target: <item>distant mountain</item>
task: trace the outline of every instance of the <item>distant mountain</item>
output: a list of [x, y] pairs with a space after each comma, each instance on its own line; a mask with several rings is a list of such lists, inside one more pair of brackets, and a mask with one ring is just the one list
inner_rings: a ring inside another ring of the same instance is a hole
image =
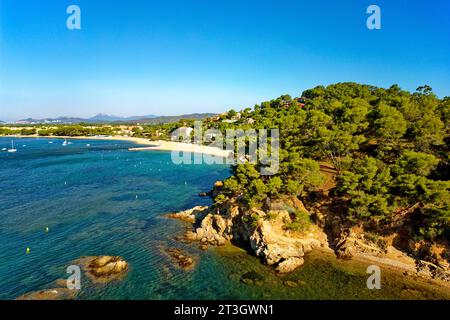
[[122, 119], [121, 117], [117, 117], [117, 116], [100, 113], [96, 115], [95, 116], [88, 119], [87, 120], [95, 122], [111, 122], [116, 121]]
[[181, 119], [192, 119], [199, 120], [216, 115], [215, 114], [209, 113], [202, 113], [186, 114], [178, 116], [162, 116], [150, 115], [140, 116], [122, 117], [100, 113], [90, 118], [65, 117], [38, 119], [28, 118], [14, 122], [17, 124], [68, 124], [91, 123], [143, 123], [150, 124], [169, 123], [178, 121]]

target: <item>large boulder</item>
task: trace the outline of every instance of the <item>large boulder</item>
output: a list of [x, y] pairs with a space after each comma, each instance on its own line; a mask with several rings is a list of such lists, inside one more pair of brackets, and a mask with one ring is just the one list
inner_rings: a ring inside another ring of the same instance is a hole
[[198, 240], [204, 243], [208, 243], [214, 245], [224, 245], [227, 240], [230, 240], [230, 229], [232, 225], [229, 221], [220, 215], [208, 214], [201, 222], [200, 227], [196, 229], [197, 239]]
[[[237, 234], [242, 235], [243, 232], [240, 229], [240, 218], [239, 220], [240, 212], [239, 207], [235, 205], [227, 205], [221, 211], [216, 209], [216, 212], [211, 212], [200, 219], [198, 219], [196, 225], [199, 226], [195, 229], [196, 239], [199, 241], [213, 245], [224, 245], [228, 241], [235, 237]], [[189, 233], [188, 237], [192, 239], [192, 233]]]
[[342, 240], [338, 242], [337, 246], [335, 251], [338, 258], [343, 259], [352, 259], [356, 253], [356, 249], [354, 244], [351, 239], [342, 239]]
[[306, 253], [310, 252], [313, 248], [322, 246], [319, 240], [309, 236], [304, 238], [290, 237], [282, 233], [278, 230], [275, 230], [270, 221], [262, 221], [257, 229], [256, 228], [250, 238], [250, 243], [257, 256], [269, 265], [275, 265], [278, 272], [283, 273], [291, 272], [303, 264], [303, 258]]
[[99, 256], [97, 257], [84, 257], [76, 261], [75, 264], [79, 264], [82, 269], [86, 274], [93, 282], [100, 283], [105, 283], [122, 278], [127, 272], [129, 268], [128, 263], [119, 256]]
[[292, 272], [298, 268], [303, 265], [305, 259], [297, 257], [292, 257], [285, 260], [278, 264], [276, 271], [283, 274]]
[[194, 208], [179, 212], [175, 213], [167, 214], [167, 217], [184, 221], [192, 223], [195, 223], [198, 217], [205, 213], [208, 209], [208, 207], [206, 206], [196, 206]]

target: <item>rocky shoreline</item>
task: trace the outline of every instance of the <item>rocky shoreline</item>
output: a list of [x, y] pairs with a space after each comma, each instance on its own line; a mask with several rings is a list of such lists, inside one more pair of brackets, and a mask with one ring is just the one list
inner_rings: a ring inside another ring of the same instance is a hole
[[[222, 246], [231, 241], [236, 242], [247, 243], [256, 255], [266, 264], [275, 268], [278, 273], [289, 273], [301, 266], [304, 262], [304, 255], [316, 248], [328, 249], [326, 234], [313, 224], [301, 237], [294, 237], [291, 233], [282, 231], [282, 223], [291, 219], [288, 211], [283, 209], [271, 210], [271, 214], [277, 214], [276, 218], [269, 220], [266, 212], [262, 210], [245, 208], [233, 202], [229, 202], [220, 209], [211, 207], [197, 207], [184, 211], [166, 215], [170, 218], [178, 219], [193, 224], [193, 229], [185, 233], [183, 239], [187, 241], [198, 241], [203, 245]], [[303, 206], [299, 201], [292, 205]]]
[[413, 257], [404, 251], [399, 249], [391, 243], [381, 247], [368, 240], [364, 233], [354, 228], [344, 229], [338, 221], [334, 221], [334, 235], [330, 235], [320, 224], [313, 223], [300, 233], [284, 229], [283, 225], [292, 221], [292, 211], [304, 211], [311, 215], [318, 215], [317, 209], [308, 211], [300, 200], [295, 197], [291, 198], [273, 202], [261, 209], [249, 208], [240, 204], [236, 200], [226, 202], [219, 207], [215, 206], [207, 207], [201, 206], [180, 212], [168, 214], [169, 218], [178, 219], [192, 224], [192, 229], [187, 231], [182, 238], [188, 242], [198, 241], [202, 246], [222, 246], [228, 243], [239, 243], [250, 248], [252, 253], [261, 259], [263, 263], [273, 268], [277, 273], [284, 274], [290, 273], [302, 266], [306, 255], [313, 250], [317, 250], [332, 253], [339, 259], [352, 259], [389, 268], [407, 275], [435, 281], [445, 286], [450, 286], [450, 270], [448, 261], [441, 258], [435, 263]]

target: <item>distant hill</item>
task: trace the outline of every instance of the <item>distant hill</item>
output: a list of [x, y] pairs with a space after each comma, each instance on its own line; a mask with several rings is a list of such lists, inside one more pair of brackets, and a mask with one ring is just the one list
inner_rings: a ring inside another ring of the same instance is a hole
[[17, 124], [41, 124], [45, 123], [64, 124], [73, 124], [77, 123], [84, 122], [87, 120], [82, 118], [66, 117], [59, 117], [57, 118], [51, 118], [39, 119], [29, 118], [21, 120], [14, 122]]
[[150, 119], [158, 117], [155, 115], [135, 116], [127, 117], [123, 117], [99, 113], [95, 116], [88, 119], [87, 118], [88, 121], [97, 122], [105, 122], [126, 121], [133, 121], [143, 119]]
[[146, 118], [133, 121], [124, 121], [130, 123], [130, 122], [134, 123], [138, 122], [142, 124], [154, 124], [169, 123], [176, 122], [182, 119], [199, 120], [200, 120], [217, 115], [213, 113], [195, 113], [191, 114], [185, 114], [177, 116], [159, 116], [152, 118]]
[[100, 113], [90, 118], [64, 117], [39, 119], [29, 118], [14, 122], [17, 124], [68, 124], [91, 123], [141, 123], [150, 124], [169, 123], [178, 121], [181, 119], [196, 119], [200, 120], [209, 117], [213, 116], [216, 114], [208, 113], [202, 113], [186, 114], [178, 116], [162, 116], [150, 115], [140, 116], [122, 117]]

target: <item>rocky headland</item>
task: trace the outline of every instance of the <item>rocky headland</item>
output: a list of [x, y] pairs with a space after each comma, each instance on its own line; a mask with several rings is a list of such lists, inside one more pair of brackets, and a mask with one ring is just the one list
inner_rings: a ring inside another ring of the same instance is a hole
[[305, 254], [316, 248], [328, 249], [327, 236], [320, 228], [313, 224], [309, 224], [302, 232], [296, 232], [284, 229], [284, 225], [292, 222], [292, 212], [299, 210], [306, 210], [301, 202], [297, 199], [289, 199], [288, 201], [272, 203], [268, 209], [258, 209], [245, 207], [234, 201], [230, 201], [219, 208], [215, 207], [197, 207], [184, 211], [168, 215], [168, 217], [178, 219], [192, 223], [193, 229], [186, 232], [183, 238], [188, 241], [199, 241], [203, 246], [207, 245], [220, 246], [224, 245], [228, 242], [238, 243], [244, 245], [248, 245], [255, 254], [266, 264], [273, 267], [280, 273], [288, 273], [293, 271], [303, 264]]
[[[313, 250], [332, 252], [339, 259], [353, 259], [388, 267], [408, 275], [448, 282], [450, 279], [449, 248], [438, 244], [430, 245], [405, 239], [406, 225], [390, 230], [383, 235], [374, 235], [360, 227], [349, 227], [332, 213], [332, 205], [326, 201], [316, 201], [307, 207], [296, 197], [285, 197], [285, 198], [269, 201], [261, 208], [251, 208], [240, 203], [238, 199], [229, 200], [222, 204], [209, 207], [201, 206], [180, 212], [169, 214], [168, 217], [178, 219], [192, 224], [192, 228], [183, 235], [183, 241], [198, 241], [203, 249], [208, 246], [222, 246], [229, 242], [247, 248], [265, 264], [272, 267], [279, 273], [284, 274], [289, 273], [302, 266], [306, 255]], [[308, 216], [310, 223], [304, 223], [301, 228], [289, 228], [296, 223], [296, 215], [300, 211]], [[220, 186], [217, 182], [215, 189]]]

